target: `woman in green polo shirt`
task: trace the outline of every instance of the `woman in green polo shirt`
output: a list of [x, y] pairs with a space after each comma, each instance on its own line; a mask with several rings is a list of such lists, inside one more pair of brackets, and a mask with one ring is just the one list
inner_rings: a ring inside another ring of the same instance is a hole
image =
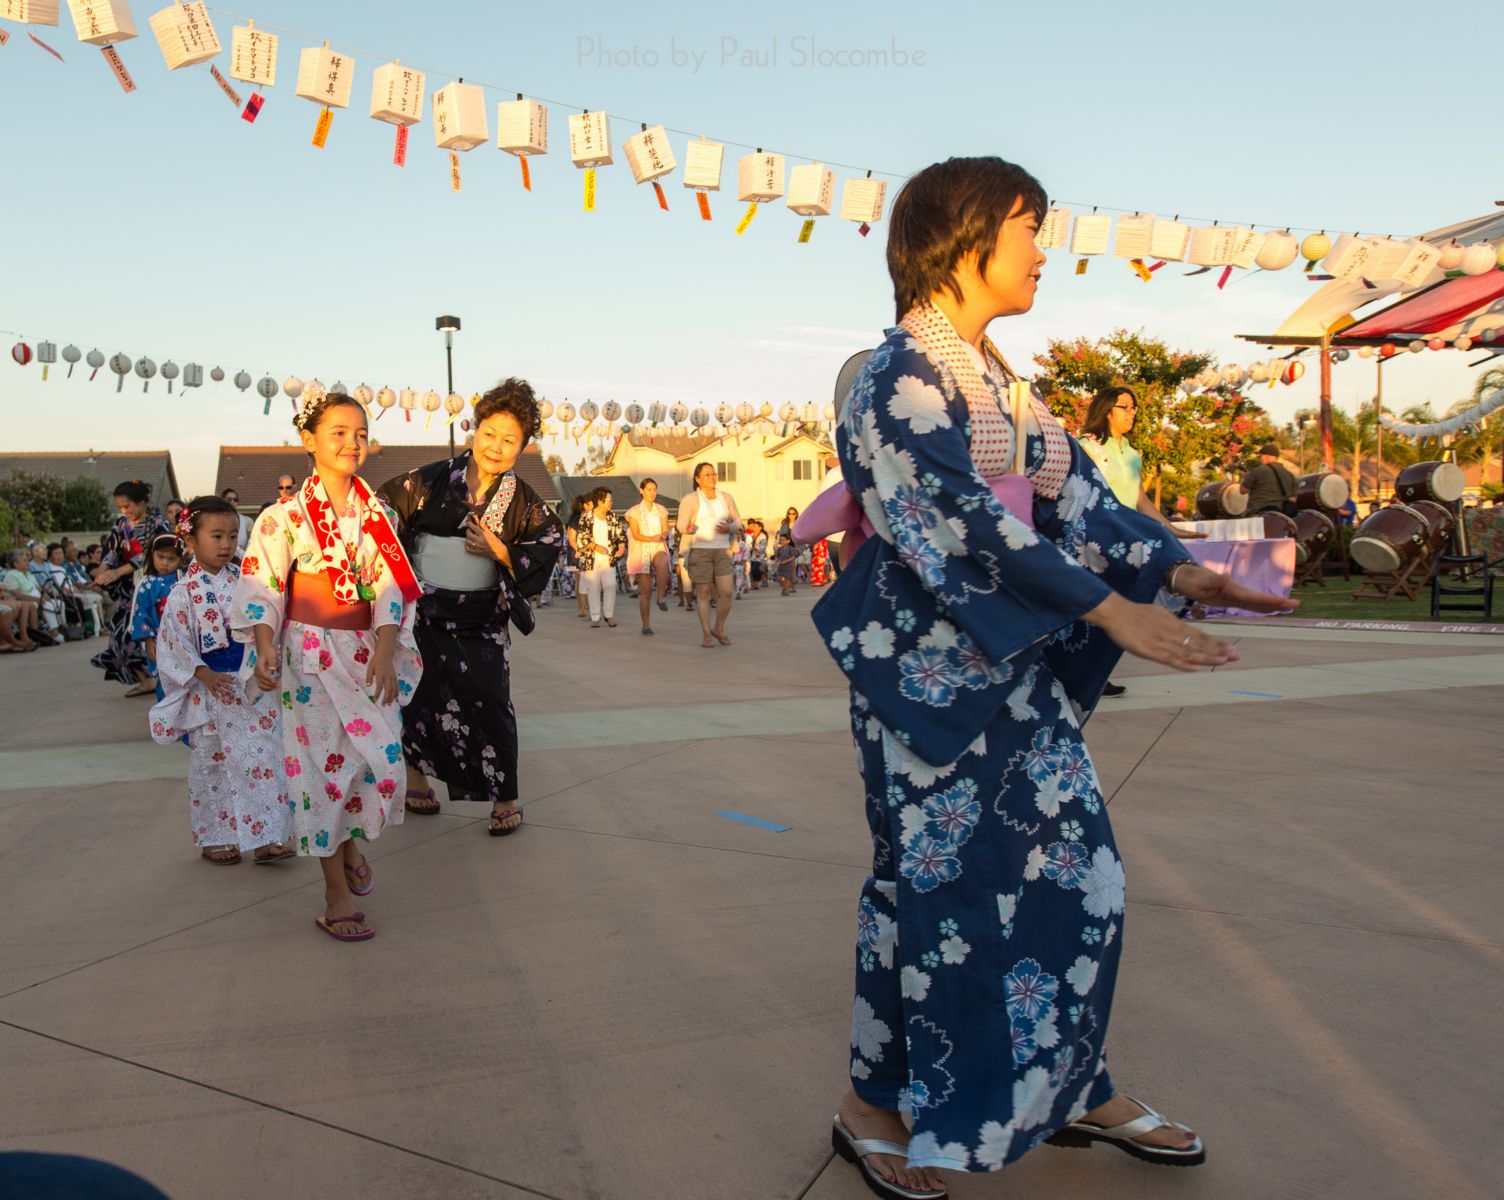
[[1148, 497], [1142, 486], [1142, 456], [1126, 439], [1135, 422], [1137, 410], [1136, 396], [1129, 388], [1119, 386], [1106, 389], [1096, 394], [1091, 401], [1078, 440], [1083, 449], [1098, 467], [1119, 502], [1126, 507], [1152, 517], [1172, 530], [1180, 540], [1202, 538], [1202, 534], [1179, 529], [1168, 520]]

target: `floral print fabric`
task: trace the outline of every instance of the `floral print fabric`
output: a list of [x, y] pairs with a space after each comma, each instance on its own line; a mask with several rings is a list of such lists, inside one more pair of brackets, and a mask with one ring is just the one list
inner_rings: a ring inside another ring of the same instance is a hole
[[[413, 605], [406, 601], [370, 531], [363, 528], [357, 558], [369, 565], [373, 630], [326, 629], [285, 619], [286, 582], [293, 571], [322, 571], [324, 560], [301, 495], [279, 501], [256, 518], [235, 589], [231, 626], [235, 640], [254, 644], [254, 626], [265, 623], [277, 631], [281, 669], [280, 690], [273, 693], [282, 707], [280, 760], [299, 854], [329, 857], [348, 838], [376, 839], [386, 824], [400, 824], [404, 815], [401, 707], [413, 696], [422, 670], [412, 635]], [[398, 626], [395, 657], [399, 701], [378, 705], [364, 680], [375, 644], [375, 630], [388, 625]], [[241, 668], [240, 683], [250, 697], [260, 693], [253, 676], [256, 654], [250, 647]], [[354, 503], [347, 503], [345, 517], [355, 516]]]
[[[973, 462], [971, 412], [953, 373], [900, 328], [871, 356], [848, 398], [837, 440], [843, 474], [875, 530], [815, 607], [815, 625], [852, 686], [852, 716], [874, 849], [873, 869], [859, 900], [851, 1068], [853, 1086], [867, 1101], [913, 1114], [909, 1164], [963, 1170], [998, 1169], [1113, 1094], [1102, 1053], [1122, 939], [1124, 876], [1081, 728], [1118, 656], [1111, 642], [1078, 618], [1114, 591], [1136, 601], [1154, 601], [1167, 566], [1188, 556], [1157, 524], [1120, 506], [1095, 468], [1070, 440], [1070, 467], [1054, 498], [1035, 491], [1032, 528], [1000, 504]], [[1031, 476], [1047, 464], [1045, 429], [1028, 436], [1025, 465]], [[1007, 392], [1000, 371], [982, 377], [1005, 414]]]
[[[127, 574], [105, 585], [104, 590], [118, 605], [110, 620], [109, 643], [106, 649], [91, 659], [91, 664], [104, 671], [108, 680], [128, 684], [137, 683], [135, 669], [149, 667], [143, 648], [133, 644], [130, 634], [132, 600], [136, 582], [135, 574]], [[111, 569], [128, 564], [140, 569], [145, 563], [145, 548], [158, 533], [170, 532], [165, 518], [157, 508], [149, 508], [141, 520], [134, 522], [122, 514], [101, 539], [102, 566]]]

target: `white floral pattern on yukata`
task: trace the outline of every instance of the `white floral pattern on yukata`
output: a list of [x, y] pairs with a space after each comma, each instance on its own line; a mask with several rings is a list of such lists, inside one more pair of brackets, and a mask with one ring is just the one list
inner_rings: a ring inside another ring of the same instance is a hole
[[[905, 331], [895, 329], [869, 360], [849, 396], [837, 441], [843, 474], [875, 530], [815, 608], [815, 624], [852, 686], [852, 729], [858, 752], [875, 860], [859, 901], [850, 1072], [854, 1088], [868, 1102], [912, 1114], [909, 1165], [976, 1171], [998, 1169], [1114, 1094], [1103, 1051], [1121, 943], [1125, 879], [1081, 729], [1118, 656], [1108, 640], [1078, 618], [1115, 590], [1135, 601], [1153, 601], [1168, 563], [1188, 556], [1152, 522], [1122, 508], [1072, 440], [1069, 472], [1056, 497], [1035, 494], [1032, 530], [1000, 504], [972, 461], [970, 411], [954, 380]], [[1029, 474], [1045, 464], [1045, 438], [1034, 433], [1027, 444]], [[1004, 413], [1006, 390], [995, 373], [986, 379]]]
[[195, 565], [168, 595], [157, 635], [158, 680], [165, 694], [150, 712], [152, 740], [165, 745], [186, 734], [190, 744], [188, 785], [191, 834], [196, 846], [237, 845], [243, 852], [290, 839], [292, 826], [281, 764], [280, 712], [275, 694], [237, 692], [231, 702], [220, 701], [194, 673], [201, 664], [223, 671], [225, 605], [230, 602], [239, 571], [231, 564], [214, 576]]
[[[264, 623], [279, 631], [281, 675], [282, 730], [281, 761], [299, 854], [328, 857], [348, 838], [376, 839], [386, 824], [400, 824], [404, 815], [402, 792], [405, 771], [401, 740], [401, 705], [411, 698], [422, 669], [412, 636], [413, 604], [406, 602], [371, 534], [363, 531], [357, 557], [373, 570], [372, 631], [326, 629], [285, 619], [286, 582], [291, 571], [321, 571], [323, 560], [300, 495], [267, 508], [256, 520], [243, 563], [230, 626], [238, 640], [254, 644], [254, 626]], [[375, 645], [375, 628], [398, 625], [395, 661], [399, 702], [377, 705], [365, 683], [367, 667]], [[241, 686], [254, 693], [255, 649], [248, 649], [241, 671]], [[355, 516], [354, 505], [346, 505], [346, 517]]]

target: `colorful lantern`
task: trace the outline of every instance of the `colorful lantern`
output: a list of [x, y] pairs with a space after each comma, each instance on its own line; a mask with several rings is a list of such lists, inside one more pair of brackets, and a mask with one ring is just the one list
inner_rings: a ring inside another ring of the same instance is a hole
[[1414, 339], [1408, 345], [1407, 349], [1413, 353], [1419, 353], [1424, 351], [1426, 347], [1425, 341], [1421, 339]]
[[373, 73], [370, 107], [370, 116], [374, 119], [398, 126], [409, 126], [421, 122], [425, 89], [425, 72], [402, 67], [398, 60], [377, 68]]
[[1446, 347], [1446, 342], [1441, 337], [1432, 337], [1427, 343], [1428, 348], [1433, 351], [1440, 351]]
[[1473, 343], [1473, 339], [1465, 334], [1457, 338], [1453, 344], [1455, 349], [1462, 351], [1466, 351], [1472, 348]]
[[204, 62], [218, 55], [222, 48], [203, 0], [188, 0], [188, 2], [169, 5], [150, 16], [149, 23], [169, 70], [174, 70]]
[[1393, 357], [1397, 352], [1398, 348], [1393, 344], [1387, 343], [1379, 348], [1379, 354], [1381, 358], [1386, 359]]
[[80, 42], [105, 47], [136, 38], [137, 30], [126, 0], [68, 0], [68, 5]]
[[796, 214], [808, 217], [829, 216], [834, 198], [834, 173], [820, 162], [797, 165], [790, 172], [786, 206]]
[[489, 140], [485, 96], [482, 88], [457, 81], [435, 92], [431, 102], [434, 125], [435, 144], [438, 148], [456, 151], [467, 151]]
[[1305, 372], [1305, 364], [1298, 360], [1293, 360], [1286, 365], [1281, 376], [1281, 381], [1288, 386], [1293, 384], [1299, 380]]
[[747, 202], [764, 203], [773, 201], [784, 195], [785, 179], [785, 157], [780, 154], [764, 154], [760, 149], [754, 153], [742, 156], [737, 162], [738, 200]]
[[1301, 255], [1309, 261], [1315, 262], [1326, 257], [1332, 248], [1332, 240], [1323, 232], [1308, 235], [1301, 243], [1300, 250]]
[[277, 35], [255, 29], [252, 21], [246, 25], [232, 27], [230, 66], [230, 77], [261, 87], [275, 86], [279, 39]]
[[18, 342], [13, 347], [11, 353], [12, 358], [18, 365], [25, 366], [31, 362], [33, 355], [31, 347], [23, 342]]
[[1375, 351], [1372, 346], [1362, 346], [1358, 350], [1359, 357], [1365, 359], [1370, 358], [1374, 355]]
[[498, 148], [518, 156], [542, 155], [547, 153], [548, 137], [548, 108], [534, 100], [519, 97], [517, 100], [499, 102], [497, 108]]

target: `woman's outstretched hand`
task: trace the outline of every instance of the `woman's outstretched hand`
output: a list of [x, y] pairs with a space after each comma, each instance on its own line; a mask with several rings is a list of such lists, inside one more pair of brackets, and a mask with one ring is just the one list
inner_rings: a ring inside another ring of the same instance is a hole
[[1234, 581], [1229, 575], [1194, 564], [1186, 564], [1176, 568], [1174, 574], [1175, 591], [1184, 597], [1212, 607], [1233, 608], [1262, 613], [1275, 613], [1292, 611], [1299, 607], [1300, 600], [1256, 591]]
[[1115, 643], [1128, 653], [1187, 672], [1237, 661], [1240, 656], [1235, 647], [1203, 632], [1158, 605], [1135, 603], [1115, 594], [1084, 615], [1085, 620], [1102, 628]]

